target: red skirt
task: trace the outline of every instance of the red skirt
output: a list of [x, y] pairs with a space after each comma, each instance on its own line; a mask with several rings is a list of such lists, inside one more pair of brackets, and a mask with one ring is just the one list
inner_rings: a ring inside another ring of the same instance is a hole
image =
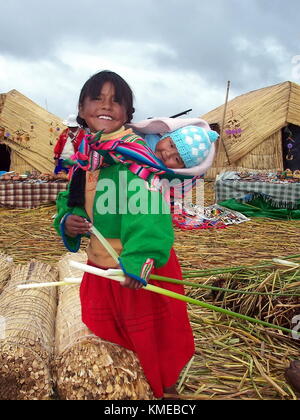
[[[86, 326], [96, 335], [107, 341], [117, 344], [136, 353], [155, 397], [159, 398], [163, 396], [163, 389], [176, 384], [181, 371], [194, 354], [194, 342], [192, 330], [189, 322], [186, 305], [184, 302], [142, 289], [137, 291], [126, 288], [114, 281], [87, 273], [85, 272], [80, 290], [80, 294], [82, 309], [82, 319]], [[153, 274], [179, 279], [182, 279], [181, 269], [175, 253], [172, 248], [168, 263], [163, 267], [153, 270]], [[151, 284], [177, 293], [184, 294], [183, 286], [165, 282], [150, 280]], [[95, 264], [88, 262], [89, 266]]]

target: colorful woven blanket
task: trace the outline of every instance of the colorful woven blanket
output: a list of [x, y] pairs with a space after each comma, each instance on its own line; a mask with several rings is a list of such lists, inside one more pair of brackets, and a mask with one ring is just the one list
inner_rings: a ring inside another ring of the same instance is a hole
[[102, 167], [109, 166], [115, 163], [121, 163], [127, 166], [129, 170], [133, 172], [140, 177], [146, 180], [151, 174], [162, 175], [166, 173], [174, 174], [174, 172], [166, 167], [155, 155], [151, 149], [145, 144], [143, 139], [134, 134], [128, 134], [117, 139], [102, 141], [100, 132], [94, 136], [90, 135], [86, 135], [78, 152], [74, 155], [79, 167], [87, 171], [94, 171]]
[[171, 169], [166, 167], [161, 160], [157, 158], [152, 150], [147, 146], [142, 138], [134, 134], [131, 129], [123, 132], [126, 135], [120, 135], [116, 138], [103, 139], [101, 131], [95, 135], [87, 134], [80, 146], [78, 152], [74, 154], [68, 164], [73, 166], [70, 172], [70, 179], [75, 171], [80, 168], [86, 171], [96, 171], [102, 167], [106, 167], [118, 163], [122, 163], [132, 172], [155, 188], [161, 191], [172, 210], [175, 199], [183, 199], [192, 189], [195, 185], [197, 180], [203, 176], [196, 176], [177, 174]]
[[177, 197], [191, 190], [199, 176], [184, 175], [176, 173], [171, 169], [166, 167], [161, 160], [157, 158], [152, 150], [147, 146], [142, 138], [134, 134], [131, 130], [127, 130], [125, 135], [115, 139], [105, 140], [102, 139], [102, 131], [95, 135], [87, 134], [81, 144], [78, 152], [72, 156], [72, 162], [75, 170], [79, 167], [86, 171], [94, 171], [102, 167], [109, 166], [116, 163], [121, 163], [127, 166], [128, 169], [144, 180], [148, 180], [151, 177], [155, 176], [169, 181], [178, 180], [177, 184], [171, 186], [174, 190], [173, 195]]

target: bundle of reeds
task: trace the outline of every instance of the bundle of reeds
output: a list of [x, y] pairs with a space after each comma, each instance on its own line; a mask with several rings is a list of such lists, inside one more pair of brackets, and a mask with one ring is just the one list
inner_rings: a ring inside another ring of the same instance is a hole
[[52, 394], [52, 382], [50, 374], [50, 361], [53, 349], [55, 317], [57, 305], [56, 288], [33, 289], [27, 290], [18, 290], [17, 286], [22, 284], [57, 281], [57, 270], [45, 264], [32, 261], [26, 265], [17, 265], [12, 269], [11, 278], [0, 297], [0, 312], [2, 328], [0, 339], [0, 400], [48, 400]]
[[[58, 396], [62, 399], [71, 400], [124, 400], [153, 399], [153, 395], [149, 385], [146, 380], [136, 355], [132, 352], [114, 344], [102, 340], [94, 335], [81, 321], [81, 309], [78, 285], [59, 287], [59, 301], [56, 322], [55, 356], [53, 363], [53, 373], [56, 383]], [[70, 259], [82, 262], [86, 261], [86, 253], [66, 254], [58, 263], [61, 282], [66, 277], [81, 277], [82, 273], [69, 266]]]
[[0, 295], [10, 275], [13, 263], [13, 259], [5, 254], [0, 252]]
[[[206, 300], [214, 300], [215, 304], [239, 313], [265, 321], [291, 330], [293, 326], [292, 322], [295, 316], [300, 315], [300, 265], [295, 262], [276, 260], [272, 263], [263, 262], [259, 265], [248, 267], [225, 268], [218, 271], [206, 270], [186, 274], [192, 276], [194, 282], [196, 276], [212, 274], [206, 284], [208, 288], [212, 286], [210, 295], [200, 287], [191, 292], [195, 296], [200, 297]], [[281, 265], [283, 264], [292, 264], [289, 267]]]

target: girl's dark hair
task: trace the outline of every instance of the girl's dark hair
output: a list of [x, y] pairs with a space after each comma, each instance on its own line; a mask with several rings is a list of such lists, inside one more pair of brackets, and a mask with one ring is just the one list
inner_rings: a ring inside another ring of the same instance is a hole
[[71, 207], [84, 207], [85, 203], [85, 191], [86, 179], [86, 175], [85, 171], [80, 168], [77, 168], [73, 174], [70, 183], [69, 189], [68, 206]]
[[[120, 76], [112, 71], [104, 70], [92, 76], [84, 85], [81, 91], [79, 99], [79, 107], [83, 106], [84, 100], [88, 97], [93, 98], [97, 98], [102, 89], [103, 85], [107, 82], [112, 83], [115, 88], [115, 92], [116, 100], [125, 106], [127, 113], [127, 119], [126, 123], [131, 122], [135, 110], [133, 106], [133, 93], [130, 87], [124, 79]], [[87, 128], [87, 124], [82, 118], [78, 116], [77, 121], [83, 128]]]

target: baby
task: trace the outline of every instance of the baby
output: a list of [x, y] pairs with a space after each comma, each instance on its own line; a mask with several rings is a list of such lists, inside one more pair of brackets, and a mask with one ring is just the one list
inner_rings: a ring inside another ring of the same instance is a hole
[[148, 146], [162, 162], [167, 167], [173, 169], [194, 168], [202, 164], [209, 156], [213, 143], [218, 139], [219, 135], [217, 132], [210, 130], [208, 131], [201, 127], [197, 126], [186, 126], [171, 132], [165, 133], [162, 137], [152, 134], [144, 136], [146, 142]]

